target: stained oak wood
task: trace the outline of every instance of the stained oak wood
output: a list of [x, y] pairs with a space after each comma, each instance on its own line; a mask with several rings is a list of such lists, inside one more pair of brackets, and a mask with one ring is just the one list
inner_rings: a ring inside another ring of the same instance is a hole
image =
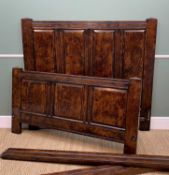
[[156, 33], [157, 21], [155, 20], [150, 20], [149, 18], [147, 25], [146, 40], [146, 44], [144, 56], [144, 68], [143, 75], [144, 79], [142, 87], [143, 91], [144, 92], [142, 96], [141, 106], [140, 124], [140, 128], [149, 128], [150, 126], [151, 107], [151, 103], [152, 93], [153, 75], [154, 65], [154, 57], [155, 49], [156, 37]]
[[68, 151], [46, 150], [29, 149], [9, 148], [0, 156], [4, 159], [16, 160], [29, 161], [57, 163], [75, 164], [86, 165], [111, 165], [132, 167], [149, 168], [156, 170], [162, 170], [169, 171], [169, 156], [164, 156], [142, 155], [133, 155], [119, 154], [95, 152], [84, 152]]
[[120, 142], [125, 144], [125, 153], [136, 153], [137, 143], [138, 120], [141, 91], [141, 80], [138, 78], [131, 78], [130, 80], [106, 78], [101, 78], [82, 76], [53, 73], [45, 73], [33, 71], [27, 71], [19, 70], [14, 68], [13, 79], [16, 81], [13, 88], [14, 95], [16, 87], [21, 90], [20, 94], [18, 94], [19, 98], [17, 96], [13, 96], [13, 102], [18, 105], [14, 108], [17, 112], [13, 117], [12, 129], [15, 134], [18, 129], [22, 132], [19, 123], [27, 123], [34, 126], [45, 127], [64, 130], [67, 131], [106, 139]]
[[20, 99], [21, 101], [21, 91], [20, 86], [21, 88], [20, 83], [21, 83], [20, 78], [20, 72], [23, 70], [19, 68], [15, 68], [14, 70], [13, 68], [12, 75], [13, 75], [12, 78], [12, 117], [13, 115], [12, 120], [13, 125], [12, 128], [12, 132], [17, 133], [21, 133], [21, 127], [20, 114], [19, 110], [21, 102]]
[[[34, 39], [34, 54], [36, 62], [35, 69], [44, 72], [55, 72], [55, 66], [56, 68], [55, 61], [55, 53], [54, 49], [55, 43], [54, 31], [52, 30], [45, 30], [47, 31], [39, 30], [35, 30], [34, 33], [33, 37]], [[43, 56], [43, 60], [41, 59]], [[46, 66], [47, 65], [49, 66]]]
[[156, 36], [157, 20], [152, 18], [144, 21], [35, 21], [31, 19], [22, 19], [23, 48], [24, 52], [24, 58], [25, 70], [32, 71], [50, 72], [63, 73], [77, 75], [83, 75], [119, 78], [127, 79], [131, 77], [139, 77], [143, 79], [142, 89], [140, 123], [140, 130], [149, 130], [150, 122], [151, 109], [152, 87], [154, 63]]
[[152, 169], [140, 168], [127, 167], [117, 166], [106, 165], [104, 166], [98, 166], [90, 168], [80, 169], [67, 171], [61, 172], [57, 172], [53, 173], [43, 174], [44, 175], [104, 175], [102, 174], [107, 175], [135, 175], [143, 173], [151, 172], [153, 171]]
[[54, 114], [55, 116], [59, 116], [69, 118], [80, 120], [83, 120], [84, 116], [84, 111], [83, 100], [85, 92], [84, 87], [85, 86], [79, 85], [72, 85], [68, 84], [58, 83], [55, 88], [55, 101], [56, 99], [54, 106]]
[[126, 127], [125, 139], [124, 152], [130, 153], [134, 153], [133, 150], [133, 149], [137, 147], [137, 141], [138, 123], [138, 118], [134, 117], [139, 114], [139, 110], [138, 106], [140, 105], [140, 96], [137, 95], [137, 92], [141, 92], [141, 87], [139, 81], [136, 81], [130, 80], [133, 81], [133, 82], [129, 84], [129, 88], [127, 102], [127, 106], [125, 123]]

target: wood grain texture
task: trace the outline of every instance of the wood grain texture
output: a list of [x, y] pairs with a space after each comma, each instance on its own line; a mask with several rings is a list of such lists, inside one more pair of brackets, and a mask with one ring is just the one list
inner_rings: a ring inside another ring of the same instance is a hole
[[114, 64], [114, 32], [110, 30], [94, 30], [92, 34], [93, 39], [92, 44], [93, 48], [92, 49], [92, 64], [91, 66], [92, 76], [107, 77], [112, 77], [113, 75], [113, 71], [114, 67], [113, 62]]
[[[139, 111], [139, 110], [138, 106], [140, 105], [141, 91], [141, 86], [140, 79], [131, 79], [129, 87], [128, 100], [127, 104], [126, 119], [126, 128], [125, 139], [124, 152], [134, 154], [136, 153], [137, 145], [137, 141], [138, 123], [138, 118], [134, 117], [138, 115]], [[139, 91], [139, 95], [138, 93]]]
[[77, 75], [84, 75], [104, 77], [123, 78], [139, 77], [143, 79], [143, 83], [140, 125], [140, 129], [145, 130], [149, 130], [151, 106], [152, 87], [155, 49], [157, 19], [148, 19], [144, 21], [34, 21], [31, 19], [22, 19], [22, 24], [23, 44], [25, 68], [27, 70], [35, 70], [49, 72], [63, 73]]
[[22, 41], [23, 45], [24, 61], [24, 66], [26, 70], [35, 70], [35, 62], [34, 47], [33, 32], [32, 33], [33, 27], [32, 23], [33, 23], [32, 19], [23, 19], [21, 20], [22, 32]]
[[29, 111], [29, 110], [36, 113], [47, 113], [47, 83], [24, 80], [22, 82], [22, 91], [21, 98], [22, 96], [21, 103], [21, 109], [25, 111]]
[[151, 108], [152, 90], [153, 81], [154, 65], [155, 50], [156, 40], [157, 21], [156, 19], [151, 19], [153, 20], [147, 19], [147, 26], [146, 39], [146, 43], [144, 59], [144, 67], [143, 78], [144, 76], [143, 87], [142, 86], [143, 91], [141, 104], [140, 123], [140, 128], [141, 130], [150, 129], [150, 124]]
[[142, 78], [143, 66], [144, 51], [145, 39], [145, 31], [143, 30], [134, 31], [132, 30], [128, 30], [124, 32], [124, 48], [123, 55], [124, 53], [123, 62], [123, 78], [128, 78], [133, 77], [133, 76]]
[[[19, 97], [20, 99], [20, 105], [16, 107], [20, 115], [19, 122], [22, 123], [27, 123], [31, 125], [56, 129], [61, 129], [66, 131], [98, 137], [110, 140], [114, 140], [125, 144], [125, 153], [135, 153], [136, 149], [138, 122], [141, 87], [141, 81], [137, 78], [133, 78], [130, 80], [124, 80], [108, 78], [101, 78], [72, 75], [52, 73], [46, 73], [23, 71], [18, 75], [20, 82], [18, 89], [19, 88], [23, 90]], [[13, 130], [15, 130], [15, 125], [12, 125]], [[134, 108], [132, 108], [133, 102], [134, 104]], [[129, 120], [133, 122], [125, 122]], [[17, 102], [17, 99], [13, 100]], [[133, 137], [135, 138], [133, 142]]]
[[61, 57], [64, 61], [64, 66], [63, 64], [64, 69], [64, 73], [68, 74], [83, 75], [85, 74], [85, 39], [86, 41], [85, 35], [85, 31], [83, 30], [63, 30], [62, 33], [62, 38], [63, 46], [62, 44], [63, 50], [62, 57]]
[[84, 86], [80, 85], [76, 85], [64, 84], [58, 83], [55, 88], [55, 103], [54, 115], [57, 116], [81, 120], [83, 121], [84, 117], [84, 112], [86, 109], [85, 110], [83, 105], [84, 101]]
[[21, 86], [20, 82], [21, 84], [20, 74], [22, 71], [22, 69], [18, 68], [16, 68], [12, 70], [12, 88], [13, 86], [12, 91], [12, 127], [13, 125], [12, 130], [13, 133], [19, 133], [17, 134], [21, 133], [21, 129], [20, 114], [19, 110], [21, 103]]
[[[125, 123], [126, 117], [125, 119], [126, 111], [126, 106], [125, 106], [127, 102], [127, 93], [123, 90], [115, 90], [102, 88], [98, 87], [97, 89], [97, 87], [93, 89], [93, 100], [92, 107], [91, 122], [96, 123], [98, 123], [112, 126], [113, 125], [117, 127], [125, 128]], [[118, 121], [117, 119], [118, 116]]]
[[[35, 69], [36, 71], [49, 72], [55, 72], [56, 66], [57, 66], [55, 62], [55, 52], [54, 48], [55, 44], [55, 38], [54, 31], [52, 30], [35, 30], [33, 34], [35, 35], [33, 36], [34, 42], [34, 50], [35, 64], [36, 62]], [[49, 66], [46, 66], [47, 65]]]
[[151, 168], [155, 170], [162, 170], [169, 171], [169, 157], [167, 156], [159, 156], [139, 155], [135, 155], [115, 154], [98, 152], [87, 152], [65, 151], [49, 150], [29, 149], [10, 148], [8, 149], [2, 153], [1, 157], [4, 159], [14, 160], [42, 162], [59, 163], [73, 164], [86, 165], [114, 165], [125, 166], [134, 167], [147, 168]]

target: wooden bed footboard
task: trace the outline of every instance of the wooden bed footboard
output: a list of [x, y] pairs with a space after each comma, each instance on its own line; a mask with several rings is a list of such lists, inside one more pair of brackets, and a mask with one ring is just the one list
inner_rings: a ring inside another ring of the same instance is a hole
[[82, 76], [77, 76], [53, 73], [43, 73], [32, 71], [23, 71], [22, 69], [14, 68], [13, 73], [12, 109], [13, 113], [12, 124], [12, 132], [17, 133], [21, 133], [21, 124], [24, 123], [37, 126], [63, 130], [80, 134], [92, 136], [124, 143], [124, 153], [136, 153], [137, 134], [141, 89], [141, 80], [138, 78], [132, 78], [129, 80], [123, 80], [108, 78], [101, 78]]

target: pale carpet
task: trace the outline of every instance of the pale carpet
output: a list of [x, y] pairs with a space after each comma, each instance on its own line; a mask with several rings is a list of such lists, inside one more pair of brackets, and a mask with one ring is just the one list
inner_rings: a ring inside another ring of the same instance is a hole
[[[118, 153], [122, 153], [123, 146], [124, 145], [100, 139], [72, 134], [66, 132], [50, 130], [43, 130], [33, 131], [23, 130], [22, 134], [18, 135], [16, 134], [12, 134], [9, 129], [0, 129], [0, 154], [6, 149], [10, 147], [21, 148], [46, 149], [57, 150], [55, 149], [62, 150], [89, 151], [96, 151]], [[83, 166], [68, 165], [58, 164], [40, 163], [30, 162], [14, 161], [4, 160], [0, 159], [0, 175], [38, 175], [40, 174], [66, 170], [77, 169]], [[169, 155], [169, 131], [154, 130], [147, 132], [139, 132], [138, 143], [138, 149], [137, 154], [161, 155]], [[147, 173], [147, 175], [167, 174], [169, 175], [169, 173], [160, 173], [154, 172], [152, 173]]]

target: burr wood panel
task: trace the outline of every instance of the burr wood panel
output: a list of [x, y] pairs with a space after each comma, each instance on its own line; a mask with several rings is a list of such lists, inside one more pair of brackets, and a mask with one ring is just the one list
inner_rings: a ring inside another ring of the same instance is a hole
[[113, 66], [114, 58], [114, 32], [110, 30], [94, 30], [92, 34], [93, 34], [93, 38], [92, 45], [93, 46], [92, 51], [92, 56], [91, 61], [92, 63], [91, 68], [92, 76], [108, 77], [112, 77], [113, 75], [113, 70], [114, 64]]
[[61, 33], [61, 41], [63, 45], [62, 46], [62, 56], [59, 58], [62, 59], [64, 64], [63, 66], [64, 70], [64, 73], [71, 74], [84, 75], [85, 73], [85, 31], [83, 30], [63, 30]]
[[55, 87], [55, 96], [54, 111], [54, 115], [57, 116], [69, 118], [80, 120], [83, 120], [84, 116], [84, 110], [85, 112], [84, 105], [84, 87], [79, 85], [64, 84], [58, 83]]
[[144, 51], [145, 35], [145, 31], [140, 30], [135, 31], [129, 30], [124, 32], [124, 55], [123, 62], [124, 60], [123, 73], [123, 78], [128, 78], [134, 76], [142, 78], [143, 69]]
[[22, 81], [21, 104], [21, 108], [23, 111], [27, 111], [29, 110], [33, 112], [42, 113], [47, 113], [46, 107], [47, 105], [47, 95], [46, 97], [47, 91], [47, 83], [24, 80]]
[[[56, 63], [55, 61], [55, 57], [54, 42], [55, 44], [54, 37], [54, 31], [52, 30], [45, 30], [47, 31], [39, 30], [35, 30], [34, 33], [34, 37], [33, 35], [34, 41], [34, 45], [35, 63], [36, 63], [35, 67], [36, 71], [49, 72], [55, 72]], [[43, 56], [43, 60], [41, 59]], [[47, 65], [49, 66], [46, 66]]]
[[[90, 121], [93, 123], [98, 123], [111, 126], [120, 127], [122, 128], [125, 127], [125, 117], [124, 117], [126, 114], [126, 106], [127, 95], [126, 91], [122, 90], [117, 90], [108, 88], [104, 88], [96, 87], [97, 88], [93, 88], [93, 100], [91, 111], [91, 117]], [[117, 119], [118, 117], [118, 121]]]

